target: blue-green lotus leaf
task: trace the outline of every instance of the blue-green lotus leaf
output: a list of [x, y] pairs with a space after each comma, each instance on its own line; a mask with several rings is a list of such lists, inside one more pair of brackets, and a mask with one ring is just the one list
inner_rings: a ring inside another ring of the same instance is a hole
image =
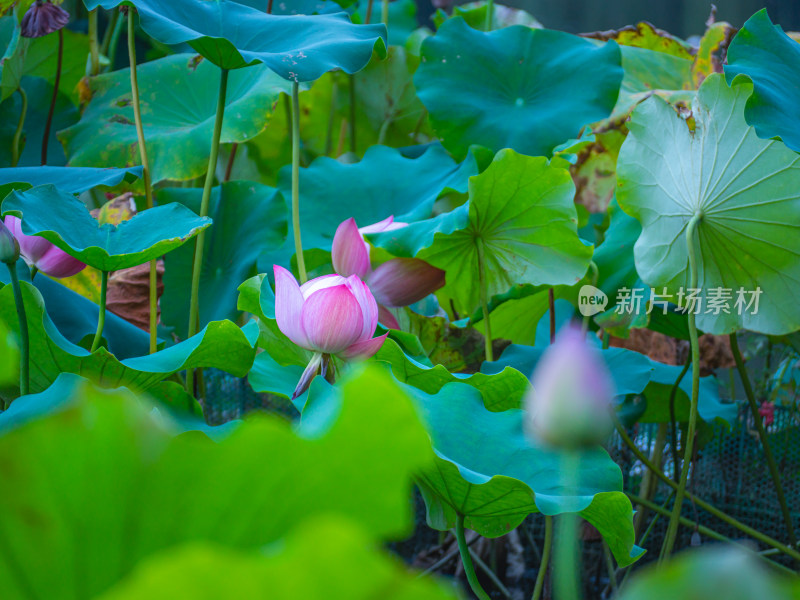
[[457, 156], [465, 156], [470, 144], [479, 144], [495, 152], [510, 147], [523, 154], [549, 156], [555, 147], [577, 136], [584, 125], [607, 118], [616, 104], [623, 75], [619, 46], [613, 42], [599, 45], [567, 33], [521, 26], [514, 26], [487, 33], [474, 30], [461, 18], [451, 18], [435, 34], [422, 43], [422, 61], [414, 79], [420, 98], [430, 112], [430, 118], [445, 147]]
[[111, 224], [99, 224], [74, 195], [61, 191], [53, 185], [44, 185], [22, 192], [17, 190], [2, 203], [2, 216], [11, 214], [22, 219], [22, 232], [27, 235], [40, 235], [82, 262], [103, 271], [113, 271], [142, 264], [165, 254], [178, 247], [212, 223], [208, 217], [199, 217], [186, 207], [175, 203], [150, 209], [116, 226]]
[[386, 46], [386, 29], [384, 25], [354, 25], [345, 13], [314, 15], [274, 15], [231, 0], [198, 1], [194, 0], [123, 0], [84, 0], [88, 9], [100, 6], [109, 10], [122, 4], [136, 7], [142, 29], [159, 42], [169, 45], [187, 43], [195, 50], [221, 68], [234, 69], [262, 63], [285, 79], [295, 81], [314, 81], [326, 72], [337, 68], [351, 74], [364, 67], [372, 57], [373, 48], [383, 53]]
[[142, 167], [138, 166], [118, 169], [112, 168], [95, 168], [85, 167], [79, 168], [45, 166], [21, 167], [0, 169], [0, 201], [10, 192], [15, 189], [24, 190], [42, 185], [51, 184], [65, 192], [79, 194], [98, 186], [115, 186], [123, 182], [133, 182], [136, 178], [141, 177]]

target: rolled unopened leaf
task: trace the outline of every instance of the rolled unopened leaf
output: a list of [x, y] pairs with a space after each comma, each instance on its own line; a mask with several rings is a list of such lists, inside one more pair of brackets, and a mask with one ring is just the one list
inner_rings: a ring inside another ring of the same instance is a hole
[[12, 216], [6, 216], [4, 220], [5, 224], [19, 243], [19, 253], [28, 265], [47, 275], [56, 278], [63, 278], [72, 276], [83, 270], [86, 265], [82, 262], [74, 258], [42, 237], [22, 234], [20, 218]]
[[12, 232], [6, 226], [2, 220], [0, 220], [0, 262], [2, 262], [10, 265], [16, 263], [20, 255], [20, 249], [19, 244]]
[[398, 307], [407, 306], [421, 300], [445, 285], [445, 271], [439, 269], [420, 259], [412, 258], [394, 258], [380, 265], [369, 275], [367, 282], [376, 300], [382, 305], [389, 307]]
[[526, 432], [533, 437], [551, 445], [572, 448], [602, 443], [613, 428], [610, 409], [615, 393], [613, 379], [599, 351], [588, 346], [581, 328], [570, 325], [560, 333], [555, 342], [544, 354], [538, 364], [532, 378], [533, 388], [526, 397]]
[[35, 38], [44, 36], [59, 30], [66, 26], [70, 18], [69, 13], [61, 7], [51, 3], [50, 1], [36, 0], [29, 8], [22, 19], [20, 32], [23, 37], [31, 38]]

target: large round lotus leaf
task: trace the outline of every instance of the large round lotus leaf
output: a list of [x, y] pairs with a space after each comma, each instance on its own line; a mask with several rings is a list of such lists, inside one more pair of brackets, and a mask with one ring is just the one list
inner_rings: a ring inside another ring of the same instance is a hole
[[632, 107], [653, 92], [666, 95], [671, 99], [690, 99], [692, 94], [688, 90], [694, 89], [692, 78], [692, 59], [650, 49], [630, 46], [620, 46], [624, 74], [618, 99], [611, 117], [621, 117], [630, 111]]
[[[0, 559], [0, 578], [5, 598], [46, 598], [50, 600], [96, 598], [129, 575], [143, 559], [188, 543], [207, 543], [261, 554], [267, 544], [279, 553], [288, 548], [279, 542], [310, 517], [341, 518], [369, 534], [369, 541], [358, 541], [363, 553], [376, 557], [374, 549], [381, 541], [406, 537], [413, 530], [413, 511], [409, 498], [412, 475], [430, 464], [430, 444], [411, 401], [382, 373], [370, 372], [340, 387], [346, 402], [333, 424], [315, 440], [300, 437], [284, 419], [269, 415], [247, 421], [215, 443], [199, 430], [186, 435], [173, 435], [187, 428], [124, 390], [100, 391], [85, 383], [60, 391], [72, 398], [58, 411], [0, 435], [0, 487], [4, 492], [0, 523], [4, 544]], [[352, 598], [361, 596], [312, 594], [310, 598]], [[231, 582], [214, 598], [230, 598]], [[386, 597], [386, 586], [380, 592], [371, 590], [369, 598]], [[372, 569], [362, 580], [375, 581]], [[245, 593], [238, 598], [270, 597]], [[304, 586], [298, 596], [285, 596], [305, 600]], [[315, 528], [315, 536], [326, 532]]]
[[[236, 290], [256, 269], [256, 260], [261, 253], [280, 246], [286, 238], [288, 213], [285, 201], [277, 190], [254, 182], [236, 181], [212, 189], [208, 214], [215, 224], [205, 235], [204, 259], [200, 277], [201, 294], [199, 308], [200, 328], [212, 321], [227, 319], [235, 320], [238, 315]], [[164, 294], [161, 301], [163, 323], [175, 328], [179, 336], [185, 337], [188, 324], [192, 270], [195, 244], [187, 244], [165, 256]], [[164, 206], [174, 202], [199, 212], [202, 189], [165, 188], [157, 193], [158, 205]]]
[[372, 57], [373, 49], [384, 52], [386, 45], [386, 28], [382, 24], [361, 26], [353, 24], [346, 13], [315, 15], [274, 15], [231, 0], [196, 1], [186, 0], [84, 0], [88, 9], [100, 6], [109, 10], [121, 4], [135, 6], [139, 15], [141, 28], [159, 42], [169, 45], [187, 43], [195, 50], [221, 68], [234, 69], [261, 63], [285, 79], [295, 81], [313, 81], [326, 72], [337, 68], [351, 74], [364, 67]]
[[431, 121], [446, 148], [458, 156], [465, 156], [470, 144], [478, 144], [495, 151], [508, 147], [527, 155], [550, 155], [553, 148], [578, 135], [584, 125], [608, 117], [617, 99], [623, 75], [619, 48], [613, 41], [602, 46], [563, 32], [514, 26], [488, 33], [473, 30], [462, 18], [453, 18], [444, 23], [435, 36], [427, 38], [422, 44], [422, 62], [414, 78], [419, 97], [429, 110]]
[[73, 195], [61, 191], [52, 185], [44, 185], [23, 192], [15, 191], [2, 203], [2, 215], [13, 215], [22, 219], [22, 232], [27, 235], [40, 235], [77, 259], [102, 271], [113, 271], [138, 265], [157, 258], [178, 247], [212, 223], [208, 217], [199, 217], [181, 204], [172, 204], [153, 208], [117, 225], [107, 224], [100, 225], [86, 209], [85, 205]]
[[[148, 62], [138, 67], [142, 117], [153, 182], [169, 179], [186, 180], [203, 175], [207, 168], [218, 98], [219, 70], [207, 61], [197, 62], [195, 55], [179, 54]], [[124, 69], [90, 79], [91, 99], [77, 124], [59, 132], [59, 138], [65, 144], [70, 166], [113, 166], [122, 167], [139, 164], [138, 140], [134, 123], [129, 70]], [[231, 73], [229, 77], [225, 112], [221, 139], [222, 143], [243, 142], [254, 137], [264, 130], [280, 93], [288, 91], [290, 85], [262, 65], [246, 70]]]
[[[422, 472], [418, 477], [428, 509], [428, 523], [437, 529], [445, 530], [453, 526], [457, 512], [464, 515], [466, 526], [487, 537], [503, 535], [520, 524], [529, 513], [540, 512], [549, 515], [578, 512], [604, 536], [620, 565], [631, 564], [643, 552], [634, 545], [631, 504], [622, 491], [622, 475], [619, 468], [601, 447], [583, 450], [574, 463], [561, 451], [535, 444], [523, 434], [523, 411], [517, 409], [491, 413], [484, 407], [479, 391], [463, 383], [449, 383], [437, 395], [430, 395], [413, 388], [407, 388], [418, 401], [419, 410], [430, 434], [436, 455], [436, 466]], [[564, 471], [577, 463], [572, 484], [566, 481]]]
[[[638, 106], [628, 126], [630, 131], [618, 159], [618, 201], [623, 210], [640, 221], [643, 230], [634, 248], [637, 271], [646, 284], [661, 293], [665, 287], [675, 300], [682, 287], [687, 294], [690, 287], [688, 254], [685, 230], [693, 215], [703, 215], [697, 227], [698, 282], [702, 289], [697, 326], [708, 333], [724, 334], [743, 328], [778, 335], [800, 329], [800, 235], [800, 168], [797, 155], [779, 142], [760, 139], [744, 119], [744, 106], [754, 87], [744, 78], [737, 78], [729, 89], [722, 75], [710, 75], [703, 84], [693, 105], [694, 130], [662, 99], [653, 97]], [[758, 308], [748, 305], [760, 289]], [[719, 314], [714, 314], [714, 297], [720, 300]], [[736, 305], [741, 288], [743, 304]]]
[[52, 184], [62, 191], [70, 193], [79, 194], [98, 186], [115, 186], [122, 182], [133, 182], [137, 177], [141, 177], [142, 167], [132, 167], [120, 169], [104, 168], [73, 168], [46, 166], [23, 167], [0, 169], [0, 201], [13, 189], [27, 189], [41, 185]]
[[[505, 293], [516, 284], [572, 284], [580, 280], [586, 272], [593, 250], [581, 241], [576, 232], [577, 216], [573, 201], [574, 185], [568, 171], [550, 166], [546, 158], [522, 156], [510, 149], [499, 152], [487, 170], [469, 181], [468, 223], [449, 234], [435, 233], [433, 244], [420, 250], [417, 256], [446, 272], [447, 284], [437, 295], [452, 298], [458, 314], [471, 314], [479, 304], [479, 244], [483, 245], [488, 292], [489, 296]], [[391, 233], [399, 237], [407, 234], [402, 228]]]
[[800, 87], [800, 45], [783, 32], [781, 28], [770, 21], [766, 9], [762, 9], [750, 18], [739, 31], [728, 48], [725, 74], [729, 82], [737, 75], [742, 74], [750, 78], [754, 86], [753, 94], [748, 98], [745, 109], [745, 118], [750, 125], [754, 126], [759, 137], [765, 138], [780, 137], [787, 146], [796, 151], [800, 151], [800, 122], [798, 118], [800, 103], [797, 92]]
[[[375, 146], [369, 149], [361, 161], [353, 164], [347, 164], [325, 157], [318, 158], [307, 168], [300, 170], [300, 216], [303, 244], [304, 248], [330, 249], [336, 229], [342, 221], [354, 216], [360, 227], [381, 221], [391, 215], [401, 222], [416, 221], [430, 217], [434, 203], [443, 191], [450, 188], [460, 192], [466, 191], [467, 179], [477, 172], [474, 161], [469, 159], [461, 164], [455, 163], [439, 145], [431, 145], [417, 158], [407, 158], [398, 150], [383, 146]], [[278, 186], [286, 198], [291, 197], [291, 174], [289, 166], [281, 169]]]
[[[88, 378], [102, 387], [124, 386], [137, 391], [144, 391], [171, 375], [188, 368], [212, 367], [221, 369], [238, 377], [244, 377], [251, 367], [255, 356], [255, 349], [244, 331], [229, 321], [213, 322], [192, 338], [153, 354], [120, 360], [102, 346], [92, 353], [68, 341], [56, 328], [45, 311], [43, 299], [32, 285], [22, 282], [31, 344], [30, 353], [31, 368], [30, 389], [32, 393], [44, 390], [62, 373], [76, 373]], [[16, 335], [20, 334], [12, 287], [7, 285], [0, 289], [0, 320]]]

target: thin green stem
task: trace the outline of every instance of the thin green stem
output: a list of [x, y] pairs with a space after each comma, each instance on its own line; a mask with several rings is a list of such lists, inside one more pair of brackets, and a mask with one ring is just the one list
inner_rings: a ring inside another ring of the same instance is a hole
[[[597, 266], [594, 261], [590, 261], [589, 265], [589, 269], [592, 273], [591, 280], [591, 285], [595, 287], [599, 278], [599, 271]], [[582, 323], [582, 330], [585, 336], [586, 335], [591, 319], [591, 315], [588, 314], [584, 316]]]
[[21, 98], [21, 109], [19, 121], [12, 142], [12, 159], [11, 166], [16, 167], [20, 158], [21, 150], [20, 144], [28, 107], [27, 94], [21, 86], [16, 89]]
[[[151, 175], [142, 120], [138, 82], [136, 53], [135, 48], [135, 24], [133, 8], [128, 9], [128, 38], [127, 42], [130, 66], [130, 75], [132, 94], [132, 102], [140, 156], [143, 169], [143, 180], [147, 209], [151, 209], [154, 205], [152, 192]], [[151, 355], [157, 351], [157, 322], [158, 318], [157, 297], [157, 262], [154, 258], [150, 263], [149, 276], [149, 351]]]
[[[692, 461], [697, 420], [699, 391], [700, 365], [699, 345], [695, 311], [690, 305], [688, 312], [688, 320], [692, 362], [692, 392], [686, 440], [684, 444], [684, 459], [675, 499], [662, 550], [661, 560], [667, 560], [672, 553], [677, 533], [683, 500], [685, 495], [688, 476]], [[686, 235], [687, 252], [689, 257], [689, 271], [690, 287], [696, 289], [698, 285], [698, 277], [697, 254], [695, 244], [695, 233], [703, 215], [698, 213], [694, 215], [687, 226]]]
[[100, 45], [100, 53], [104, 55], [108, 56], [113, 34], [116, 30], [121, 14], [119, 10], [113, 10], [103, 36], [103, 39]]
[[55, 77], [53, 91], [44, 129], [41, 152], [41, 165], [46, 165], [47, 161], [48, 147], [54, 112], [61, 80], [63, 57], [63, 49], [64, 45], [63, 38], [63, 29], [58, 29], [58, 41], [57, 60]]
[[554, 289], [551, 287], [548, 291], [549, 316], [550, 336], [550, 344], [554, 344], [556, 337], [556, 325], [555, 304]]
[[689, 352], [683, 368], [676, 379], [671, 389], [669, 400], [670, 428], [671, 442], [671, 452], [673, 461], [674, 477], [676, 483], [679, 479], [680, 475], [679, 471], [680, 467], [680, 463], [678, 451], [677, 420], [676, 421], [675, 403], [679, 386], [692, 363], [692, 356]]
[[374, 0], [368, 0], [366, 11], [365, 20], [365, 24], [370, 24], [372, 16]]
[[[690, 493], [686, 492], [685, 497], [705, 511], [749, 536], [794, 558], [800, 560], [800, 552], [799, 552], [743, 523]], [[660, 480], [674, 490], [678, 490], [678, 484], [666, 475], [650, 461], [648, 457], [636, 446], [614, 413], [611, 414], [617, 431], [623, 441], [640, 462], [653, 472]]]
[[16, 269], [16, 262], [7, 264], [12, 284], [18, 320], [20, 327], [21, 350], [20, 361], [20, 395], [27, 395], [29, 392], [29, 335], [27, 318], [21, 288]]
[[307, 282], [307, 275], [304, 258], [301, 236], [299, 204], [299, 166], [300, 158], [299, 103], [299, 83], [294, 81], [292, 91], [292, 108], [291, 112], [292, 130], [292, 218], [296, 257], [299, 275], [301, 284]]
[[470, 555], [479, 569], [481, 569], [505, 598], [512, 598], [511, 594], [493, 570], [497, 565], [490, 566], [483, 562], [475, 551], [469, 548]]
[[[578, 527], [579, 521], [576, 513], [564, 513], [558, 517], [558, 533], [554, 559], [554, 596], [556, 600], [578, 600], [582, 599], [581, 586], [581, 555], [579, 549]], [[577, 483], [580, 457], [576, 452], [568, 451], [562, 459], [561, 472], [562, 486], [567, 489], [573, 489]]]
[[543, 589], [550, 558], [552, 548], [553, 528], [553, 519], [550, 515], [545, 515], [545, 535], [542, 556], [539, 567], [535, 584], [532, 600], [540, 600]]
[[356, 152], [356, 101], [355, 78], [355, 74], [348, 75], [349, 87], [349, 127], [350, 151], [355, 154]]
[[[114, 26], [107, 51], [102, 51], [108, 58], [108, 70], [113, 71], [116, 60], [116, 56], [118, 45], [119, 37], [125, 27], [124, 18], [118, 18]], [[132, 8], [128, 9], [132, 11]]]
[[88, 19], [88, 32], [90, 48], [90, 75], [95, 76], [99, 73], [99, 51], [98, 28], [98, 20], [97, 9], [95, 8], [89, 12]]
[[[201, 202], [200, 217], [208, 216], [211, 193], [217, 162], [225, 108], [229, 70], [221, 68], [215, 123], [211, 143], [210, 153]], [[193, 262], [188, 330], [188, 339], [197, 333], [199, 325], [199, 291], [203, 260], [205, 236], [205, 229], [197, 235]], [[189, 394], [194, 394], [194, 370], [187, 370], [186, 390]]]
[[487, 10], [485, 22], [485, 31], [487, 32], [491, 31], [493, 27], [494, 5], [494, 0], [487, 0], [486, 7]]
[[484, 591], [479, 582], [473, 565], [468, 546], [466, 542], [464, 526], [464, 515], [459, 513], [457, 516], [455, 533], [464, 570], [470, 587], [475, 595], [481, 600], [490, 600], [489, 595]]
[[606, 542], [604, 537], [602, 541], [603, 550], [605, 562], [608, 573], [610, 585], [615, 594], [618, 590], [618, 584], [616, 576], [616, 570], [614, 566], [613, 559], [607, 542]]
[[382, 12], [381, 19], [382, 23], [388, 27], [389, 21], [389, 0], [383, 0], [382, 7]]
[[91, 346], [91, 353], [95, 352], [99, 347], [104, 328], [106, 313], [106, 303], [109, 271], [101, 271], [100, 294], [98, 321], [97, 329]]
[[477, 236], [476, 243], [478, 257], [479, 291], [484, 323], [485, 356], [485, 360], [491, 362], [494, 360], [492, 342], [492, 334], [488, 301], [488, 283], [486, 273], [486, 265], [483, 239]]
[[774, 485], [789, 538], [792, 547], [797, 547], [797, 540], [791, 516], [785, 496], [778, 468], [767, 436], [748, 374], [746, 370], [735, 331], [729, 335], [731, 349], [743, 386], [768, 465]]

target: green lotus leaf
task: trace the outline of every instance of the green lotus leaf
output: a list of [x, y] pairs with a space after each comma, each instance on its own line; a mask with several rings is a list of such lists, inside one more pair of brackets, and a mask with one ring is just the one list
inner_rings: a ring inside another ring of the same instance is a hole
[[17, 340], [4, 324], [0, 324], [0, 346], [4, 360], [0, 362], [0, 388], [7, 386], [18, 385], [17, 380], [19, 376], [19, 349]]
[[694, 85], [692, 77], [692, 59], [645, 48], [626, 46], [621, 46], [622, 65], [624, 72], [619, 97], [612, 114], [612, 119], [624, 116], [639, 102], [654, 92], [669, 97], [671, 101], [682, 100], [691, 100]]
[[[630, 132], [621, 149], [618, 164], [618, 199], [620, 207], [640, 222], [643, 230], [634, 248], [637, 271], [645, 283], [660, 293], [665, 289], [676, 299], [681, 287], [687, 294], [690, 287], [686, 227], [694, 215], [701, 215], [695, 241], [698, 257], [698, 282], [702, 290], [696, 325], [708, 333], [724, 334], [743, 328], [780, 335], [800, 328], [800, 305], [795, 301], [800, 293], [800, 176], [797, 155], [781, 143], [760, 139], [744, 119], [744, 107], [754, 88], [746, 78], [737, 78], [729, 88], [723, 76], [714, 74], [705, 79], [693, 107], [694, 130], [665, 102], [656, 96], [639, 105], [628, 125]], [[718, 310], [708, 297], [721, 299]], [[726, 314], [725, 289], [729, 298]]]
[[563, 32], [514, 26], [487, 33], [472, 29], [462, 18], [452, 18], [445, 22], [435, 35], [426, 39], [422, 45], [422, 62], [414, 78], [419, 97], [430, 112], [430, 118], [445, 147], [459, 157], [466, 156], [469, 145], [478, 144], [495, 152], [504, 148], [511, 148], [523, 154], [549, 156], [555, 147], [578, 135], [584, 125], [608, 117], [616, 102], [623, 75], [619, 48], [613, 41], [602, 46]]
[[393, 556], [373, 548], [373, 539], [354, 524], [340, 517], [323, 516], [309, 519], [296, 527], [267, 554], [258, 552], [246, 553], [207, 543], [191, 543], [154, 556], [146, 560], [126, 579], [102, 596], [99, 600], [169, 600], [183, 596], [198, 600], [219, 600], [223, 598], [269, 598], [275, 600], [289, 600], [323, 598], [347, 598], [351, 600], [368, 600], [384, 596], [389, 589], [392, 600], [454, 600], [459, 597], [454, 590], [427, 578], [420, 578], [404, 569]]
[[[144, 63], [137, 67], [143, 123], [154, 184], [165, 179], [187, 180], [203, 175], [207, 168], [218, 97], [219, 70], [207, 61], [197, 61], [195, 55], [179, 54]], [[112, 166], [123, 167], [139, 164], [138, 143], [131, 100], [130, 74], [127, 68], [90, 79], [91, 99], [77, 124], [58, 133], [69, 157], [69, 166]], [[289, 84], [262, 65], [229, 74], [226, 107], [221, 138], [222, 143], [243, 142], [254, 137], [264, 130], [280, 93], [289, 91]]]
[[[201, 298], [199, 308], [200, 328], [211, 321], [227, 319], [235, 320], [238, 314], [236, 290], [242, 282], [255, 272], [259, 254], [282, 245], [286, 237], [288, 212], [284, 199], [277, 190], [257, 183], [236, 180], [213, 188], [209, 206], [209, 214], [214, 224], [205, 237], [204, 259], [200, 277]], [[173, 326], [180, 337], [185, 337], [188, 320], [194, 245], [188, 244], [165, 256], [164, 294], [161, 301], [163, 323]], [[165, 188], [157, 193], [157, 201], [160, 206], [167, 206], [172, 202], [179, 203], [199, 213], [202, 189]]]
[[[482, 31], [486, 31], [486, 19], [489, 7], [485, 2], [468, 2], [461, 5], [453, 6], [452, 13], [450, 17], [441, 9], [432, 16], [432, 20], [438, 29], [447, 18], [462, 17], [472, 28]], [[524, 10], [499, 4], [492, 5], [493, 12], [492, 25], [493, 29], [498, 29], [515, 25], [520, 25], [535, 28], [542, 28], [541, 23], [530, 14]]]
[[382, 24], [361, 26], [353, 24], [345, 13], [314, 15], [274, 15], [231, 0], [219, 0], [199, 3], [194, 0], [171, 0], [167, 3], [155, 0], [84, 0], [89, 10], [101, 6], [109, 11], [121, 4], [135, 6], [140, 18], [140, 26], [147, 34], [166, 45], [188, 44], [197, 52], [221, 68], [236, 69], [261, 63], [284, 79], [295, 81], [312, 81], [334, 68], [353, 73], [364, 67], [370, 60], [374, 49], [384, 53], [386, 44], [386, 28]]
[[[41, 151], [46, 121], [52, 96], [52, 85], [42, 78], [25, 76], [21, 84], [27, 94], [28, 104], [21, 142], [22, 147], [17, 167], [41, 166]], [[76, 107], [65, 93], [61, 92], [57, 95], [50, 135], [48, 139], [47, 163], [51, 166], [62, 166], [67, 162], [64, 150], [55, 135], [58, 130], [72, 126], [78, 121], [80, 115]], [[0, 167], [10, 167], [12, 163], [12, 145], [21, 114], [22, 102], [19, 94], [13, 94], [0, 104]]]
[[470, 385], [480, 392], [486, 409], [495, 412], [521, 407], [523, 397], [529, 387], [528, 378], [515, 368], [509, 367], [498, 369], [490, 373], [452, 373], [442, 365], [427, 366], [406, 355], [394, 340], [388, 338], [375, 356], [378, 362], [386, 364], [398, 381], [415, 387], [429, 394], [437, 394], [446, 384], [459, 382]]
[[107, 186], [112, 187], [124, 182], [130, 183], [141, 177], [142, 171], [141, 166], [118, 169], [108, 168], [73, 168], [48, 166], [14, 168], [0, 169], [0, 201], [13, 190], [25, 190], [42, 185], [51, 184], [60, 190], [68, 193], [79, 194], [98, 186]]
[[[35, 278], [33, 284], [41, 295], [48, 315], [59, 332], [71, 343], [79, 345], [96, 332], [98, 315], [98, 305], [56, 281], [41, 274]], [[103, 335], [108, 349], [119, 359], [124, 359], [147, 354], [149, 349], [149, 334], [111, 312], [107, 311]], [[17, 262], [17, 271], [21, 280], [30, 282], [28, 269], [23, 260]], [[10, 276], [6, 269], [0, 269], [0, 284], [5, 285], [10, 284]]]
[[[565, 453], [536, 445], [524, 435], [522, 427], [523, 410], [488, 412], [477, 389], [462, 383], [449, 383], [437, 395], [430, 395], [414, 388], [408, 388], [417, 400], [422, 417], [428, 428], [436, 454], [436, 466], [422, 472], [417, 478], [428, 508], [428, 524], [437, 529], [445, 530], [453, 526], [458, 513], [465, 515], [465, 525], [487, 537], [499, 537], [519, 525], [529, 513], [539, 512], [550, 515], [578, 512], [602, 533], [620, 565], [631, 564], [643, 552], [634, 545], [631, 504], [622, 491], [622, 475], [619, 468], [602, 448], [586, 449], [571, 464]], [[564, 481], [564, 469], [573, 467], [572, 484]]]
[[[352, 3], [352, 0], [293, 0], [290, 2], [274, 2], [272, 6], [272, 14], [279, 15], [300, 15], [327, 14], [341, 12], [344, 8]], [[237, 2], [259, 10], [264, 11], [268, 5], [264, 0], [234, 0]]]
[[2, 216], [12, 214], [22, 219], [22, 232], [28, 235], [38, 235], [48, 240], [72, 256], [91, 266], [103, 271], [112, 271], [138, 265], [159, 257], [177, 248], [212, 223], [207, 217], [200, 217], [182, 205], [174, 203], [153, 208], [138, 214], [133, 218], [118, 225], [106, 224], [100, 225], [85, 208], [84, 204], [73, 195], [62, 191], [52, 185], [43, 185], [24, 192], [14, 191], [2, 204]]
[[0, 67], [0, 101], [4, 100], [16, 91], [24, 74], [24, 59], [30, 40], [21, 36], [19, 23], [16, 17], [10, 15], [0, 18]]
[[[73, 403], [47, 417], [35, 420], [0, 436], [0, 485], [4, 491], [0, 528], [5, 542], [0, 559], [0, 580], [6, 598], [40, 597], [55, 600], [74, 598], [78, 588], [85, 597], [96, 598], [127, 576], [146, 558], [189, 542], [207, 542], [228, 548], [257, 552], [266, 545], [283, 539], [302, 522], [320, 515], [343, 518], [368, 532], [373, 542], [406, 536], [413, 528], [413, 513], [408, 501], [412, 474], [430, 465], [430, 443], [409, 398], [384, 374], [372, 372], [342, 385], [345, 404], [332, 426], [312, 441], [301, 437], [283, 420], [273, 416], [256, 418], [240, 425], [216, 444], [200, 431], [178, 436], [185, 428], [124, 391], [97, 391], [87, 384], [75, 388]], [[380, 401], [381, 411], [374, 411], [375, 401]], [[363, 550], [379, 557], [366, 545]]]
[[[466, 191], [467, 179], [477, 172], [474, 161], [469, 159], [463, 163], [455, 163], [439, 145], [431, 145], [418, 157], [408, 158], [396, 149], [380, 146], [371, 147], [357, 164], [345, 164], [326, 157], [320, 157], [307, 168], [300, 170], [300, 216], [304, 248], [320, 248], [329, 250], [337, 227], [344, 220], [354, 216], [359, 226], [369, 225], [393, 215], [396, 221], [405, 222], [419, 221], [430, 217], [436, 200], [445, 190]], [[291, 197], [291, 176], [289, 166], [280, 171], [279, 186], [285, 197]]]
[[[578, 237], [576, 231], [577, 217], [573, 201], [574, 185], [568, 171], [550, 166], [546, 158], [522, 156], [510, 149], [499, 152], [486, 172], [469, 180], [468, 222], [465, 227], [446, 234], [441, 232], [436, 234], [432, 245], [421, 250], [416, 256], [447, 272], [447, 283], [437, 296], [452, 298], [456, 310], [462, 315], [471, 314], [479, 304], [479, 244], [483, 245], [486, 267], [486, 279], [489, 296], [505, 293], [516, 284], [572, 285], [585, 275], [592, 253], [592, 247], [584, 244]], [[397, 230], [394, 234], [405, 235], [405, 230]]]
[[[414, 0], [394, 0], [388, 6], [388, 36], [387, 45], [392, 46], [403, 46], [414, 31], [418, 28], [417, 5]], [[359, 2], [356, 9], [353, 13], [353, 22], [360, 23], [365, 23], [367, 2]], [[381, 7], [375, 1], [372, 13], [371, 23], [379, 23], [381, 18]]]
[[800, 45], [782, 31], [781, 27], [772, 23], [765, 8], [751, 17], [739, 31], [728, 47], [727, 62], [724, 69], [726, 78], [730, 84], [739, 74], [752, 79], [754, 90], [746, 102], [744, 113], [746, 121], [754, 127], [759, 137], [766, 138], [779, 137], [791, 150], [800, 151], [800, 124], [797, 119], [800, 102], [793, 90], [800, 86], [800, 72], [797, 67], [800, 56]]
[[[75, 106], [80, 105], [80, 96], [79, 83], [86, 73], [86, 58], [89, 52], [89, 40], [87, 35], [64, 28], [62, 32], [64, 45], [62, 58], [61, 77], [59, 85], [59, 92], [67, 95]], [[40, 77], [48, 81], [50, 85], [54, 85], [57, 68], [57, 59], [58, 35], [47, 35], [37, 38], [31, 38], [24, 58], [24, 75]]]
[[[26, 282], [22, 282], [30, 339], [30, 391], [34, 393], [44, 390], [62, 373], [76, 373], [88, 378], [102, 387], [127, 387], [135, 391], [145, 391], [168, 376], [188, 368], [214, 367], [240, 377], [246, 376], [255, 357], [253, 343], [239, 327], [229, 321], [213, 322], [192, 338], [153, 354], [120, 360], [102, 346], [92, 353], [68, 341], [57, 329], [45, 311], [43, 299], [36, 289]], [[11, 286], [7, 285], [0, 289], [0, 321], [17, 336], [20, 330]]]

